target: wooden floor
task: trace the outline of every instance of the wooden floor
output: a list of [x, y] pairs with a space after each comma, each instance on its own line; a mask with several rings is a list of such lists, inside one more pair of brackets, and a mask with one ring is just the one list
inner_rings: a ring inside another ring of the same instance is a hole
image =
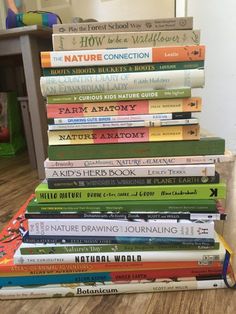
[[[87, 314], [91, 313], [96, 314], [121, 314], [125, 313], [132, 314], [146, 314], [144, 313], [163, 314], [169, 313], [188, 314], [186, 313], [196, 314], [200, 313], [205, 314], [231, 314], [236, 313], [236, 292], [229, 289], [223, 289], [219, 290], [177, 292], [169, 292], [126, 295], [112, 296], [98, 296], [56, 299], [21, 300], [11, 301], [1, 301], [0, 306], [0, 313], [5, 314], [21, 314], [25, 313], [38, 314], [50, 313], [61, 314], [76, 314], [80, 313]], [[26, 153], [16, 157], [7, 159], [0, 158], [0, 217], [1, 227], [6, 223], [34, 190], [39, 181], [35, 170], [31, 170]]]

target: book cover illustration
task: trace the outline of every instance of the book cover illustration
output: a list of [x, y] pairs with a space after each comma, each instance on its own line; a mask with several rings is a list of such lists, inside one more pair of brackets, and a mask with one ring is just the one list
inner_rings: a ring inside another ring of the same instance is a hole
[[2, 271], [1, 268], [3, 267], [10, 266], [8, 267], [14, 266], [13, 259], [15, 252], [18, 248], [22, 242], [22, 237], [26, 234], [28, 230], [27, 221], [24, 214], [28, 203], [33, 199], [33, 195], [31, 195], [28, 200], [24, 203], [20, 209], [13, 217], [7, 225], [3, 228], [1, 233], [0, 234], [0, 272]]

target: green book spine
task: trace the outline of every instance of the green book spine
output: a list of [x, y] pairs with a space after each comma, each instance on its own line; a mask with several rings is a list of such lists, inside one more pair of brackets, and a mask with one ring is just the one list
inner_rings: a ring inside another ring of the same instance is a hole
[[47, 103], [50, 104], [78, 103], [99, 102], [105, 102], [130, 100], [155, 99], [178, 98], [184, 98], [191, 97], [191, 88], [179, 88], [177, 89], [158, 90], [136, 91], [121, 91], [117, 92], [93, 93], [72, 94], [64, 95], [53, 95], [47, 97]]
[[216, 213], [216, 200], [197, 200], [193, 199], [183, 200], [179, 200], [171, 201], [173, 200], [159, 201], [128, 201], [102, 202], [70, 203], [53, 203], [38, 203], [34, 197], [27, 206], [27, 212], [34, 213], [64, 213], [71, 212], [69, 213], [92, 212], [136, 212], [140, 211], [151, 212], [155, 211], [156, 212], [197, 212]]
[[187, 141], [175, 141], [159, 142], [133, 143], [96, 144], [90, 145], [89, 144], [79, 145], [56, 145], [48, 147], [48, 154], [49, 160], [80, 160], [84, 159], [123, 158], [155, 157], [177, 156], [216, 155], [223, 155], [225, 151], [225, 140], [217, 137], [206, 137], [197, 141], [193, 140]]
[[196, 69], [204, 67], [204, 61], [190, 61], [186, 62], [178, 62], [152, 63], [138, 64], [122, 65], [102, 66], [98, 66], [76, 67], [52, 68], [43, 68], [42, 70], [44, 76], [52, 76], [73, 75], [99, 74], [110, 73], [118, 73], [125, 72], [123, 73], [134, 72], [139, 72], [158, 71], [175, 70]]
[[219, 249], [219, 242], [215, 242], [214, 244], [207, 244], [204, 246], [196, 244], [164, 244], [166, 243], [160, 244], [148, 244], [150, 245], [142, 244], [126, 244], [104, 245], [94, 245], [84, 246], [80, 245], [66, 246], [68, 245], [60, 246], [50, 246], [26, 247], [20, 248], [21, 255], [33, 255], [56, 254], [77, 254], [96, 253], [119, 252], [129, 252], [152, 251], [161, 251], [178, 250], [211, 249]]
[[166, 200], [171, 199], [173, 200], [195, 198], [194, 199], [226, 199], [226, 187], [225, 183], [211, 184], [176, 185], [156, 186], [143, 186], [105, 187], [89, 188], [77, 189], [79, 188], [71, 189], [49, 189], [47, 183], [40, 183], [35, 190], [36, 197], [37, 201], [42, 203], [71, 202], [92, 202], [96, 201], [98, 202], [102, 201], [141, 200]]

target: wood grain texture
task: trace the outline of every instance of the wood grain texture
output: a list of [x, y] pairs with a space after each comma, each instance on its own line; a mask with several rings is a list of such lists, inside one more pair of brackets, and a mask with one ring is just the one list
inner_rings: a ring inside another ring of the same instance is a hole
[[[97, 296], [72, 298], [52, 299], [41, 299], [6, 301], [1, 301], [1, 313], [8, 314], [23, 314], [27, 313], [40, 314], [76, 314], [80, 313], [87, 314], [127, 314], [167, 314], [214, 314], [231, 314], [236, 313], [236, 302], [235, 291], [228, 289], [221, 289], [221, 290], [169, 292], [125, 295], [109, 296]], [[0, 158], [0, 224], [1, 228], [12, 216], [25, 201], [34, 189], [39, 182], [36, 170], [31, 170], [27, 155], [22, 154], [12, 158]], [[220, 171], [223, 177], [227, 180], [229, 189], [234, 187], [232, 181], [233, 179], [232, 164], [220, 165]], [[228, 230], [227, 221], [224, 229]]]

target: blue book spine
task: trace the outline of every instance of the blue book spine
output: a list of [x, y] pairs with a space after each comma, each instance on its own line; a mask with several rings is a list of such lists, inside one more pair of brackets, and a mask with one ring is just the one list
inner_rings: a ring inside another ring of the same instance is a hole
[[56, 284], [69, 283], [92, 282], [97, 282], [112, 281], [111, 274], [108, 272], [101, 272], [97, 273], [83, 273], [77, 274], [79, 273], [65, 274], [46, 275], [38, 276], [26, 276], [4, 277], [0, 277], [0, 286], [16, 286], [33, 285]]

